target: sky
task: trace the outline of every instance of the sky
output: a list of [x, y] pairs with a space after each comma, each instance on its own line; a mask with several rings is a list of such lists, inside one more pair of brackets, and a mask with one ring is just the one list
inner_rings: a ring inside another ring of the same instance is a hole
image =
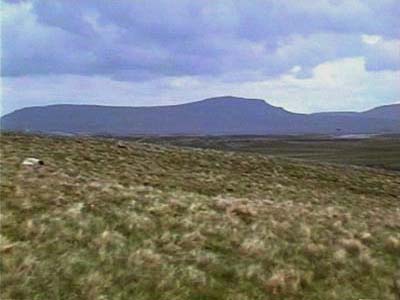
[[23, 107], [64, 103], [134, 106], [168, 105], [195, 101], [211, 97], [226, 95], [264, 99], [271, 104], [296, 112], [365, 110], [376, 106], [400, 102], [400, 0], [205, 0], [117, 0], [1, 0], [1, 113], [4, 114]]

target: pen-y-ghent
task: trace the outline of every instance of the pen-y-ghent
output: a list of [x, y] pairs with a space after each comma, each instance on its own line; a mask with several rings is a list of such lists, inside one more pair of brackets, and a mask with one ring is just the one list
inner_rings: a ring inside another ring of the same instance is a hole
[[1, 0], [1, 23], [0, 250], [0, 298], [12, 300], [51, 299], [224, 300], [284, 300], [400, 299], [400, 44], [399, 1], [283, 0], [247, 1], [133, 1]]

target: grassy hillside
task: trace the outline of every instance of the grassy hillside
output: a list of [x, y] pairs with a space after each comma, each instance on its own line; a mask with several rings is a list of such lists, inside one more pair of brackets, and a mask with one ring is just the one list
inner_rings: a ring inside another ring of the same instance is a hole
[[[0, 240], [1, 262], [0, 299], [7, 299], [218, 299], [247, 300], [260, 299], [395, 299], [395, 275], [400, 266], [400, 174], [387, 171], [321, 164], [312, 164], [255, 154], [244, 154], [211, 150], [192, 150], [129, 142], [121, 146], [112, 140], [56, 138], [7, 134], [1, 137], [1, 235]], [[34, 168], [20, 165], [24, 158], [32, 156], [42, 159], [45, 166]]]

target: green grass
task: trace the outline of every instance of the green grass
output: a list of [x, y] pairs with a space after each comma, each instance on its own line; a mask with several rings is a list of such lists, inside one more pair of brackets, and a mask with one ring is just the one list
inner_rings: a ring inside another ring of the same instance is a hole
[[[395, 172], [356, 167], [303, 162], [263, 155], [180, 148], [125, 141], [125, 148], [118, 147], [117, 141], [85, 138], [63, 138], [8, 134], [1, 137], [1, 176], [0, 299], [7, 299], [241, 299], [394, 299], [393, 280], [400, 263], [400, 175]], [[40, 157], [45, 163], [44, 167], [32, 168], [20, 165], [25, 157]]]

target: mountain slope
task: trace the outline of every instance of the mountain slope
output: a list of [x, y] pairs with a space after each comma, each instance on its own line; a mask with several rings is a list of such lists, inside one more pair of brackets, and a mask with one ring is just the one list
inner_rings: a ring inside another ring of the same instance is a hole
[[383, 119], [400, 120], [400, 103], [397, 104], [385, 105], [377, 107], [360, 113], [354, 112], [348, 111], [350, 112], [328, 112], [314, 113], [311, 115], [318, 116], [342, 117], [344, 116], [353, 117], [359, 115], [366, 117], [372, 118]]
[[389, 119], [396, 120], [400, 123], [400, 104], [391, 104], [393, 105], [388, 105], [382, 106], [363, 112], [362, 115], [365, 116], [375, 118], [384, 118]]
[[196, 102], [179, 105], [151, 107], [115, 107], [84, 105], [55, 105], [43, 107], [34, 107], [18, 110], [1, 118], [1, 129], [6, 130], [56, 133], [124, 135], [145, 134], [167, 135], [172, 134], [201, 135], [274, 134], [322, 133], [335, 133], [339, 131], [343, 133], [367, 133], [400, 132], [400, 122], [392, 119], [387, 119], [377, 112], [337, 115], [325, 114], [313, 114], [309, 115], [292, 113], [280, 108], [270, 105], [263, 100], [232, 97], [219, 97]]

